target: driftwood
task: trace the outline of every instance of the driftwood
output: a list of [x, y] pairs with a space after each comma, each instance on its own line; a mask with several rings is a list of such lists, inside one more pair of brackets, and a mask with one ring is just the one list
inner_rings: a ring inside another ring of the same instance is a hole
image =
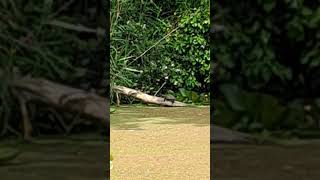
[[109, 108], [109, 101], [108, 99], [86, 91], [63, 85], [47, 80], [39, 78], [33, 78], [25, 77], [12, 80], [10, 85], [13, 93], [19, 101], [23, 120], [24, 134], [24, 138], [27, 139], [31, 138], [32, 126], [30, 120], [30, 116], [27, 109], [27, 103], [32, 102], [38, 103], [42, 103], [53, 107], [62, 109], [66, 111], [78, 113], [82, 114], [84, 116], [90, 117], [90, 119], [100, 121], [102, 124], [107, 125], [109, 124], [109, 114], [108, 116]]
[[160, 97], [152, 96], [136, 90], [129, 88], [121, 86], [116, 86], [112, 88], [118, 93], [124, 94], [141, 100], [146, 103], [151, 104], [156, 104], [164, 106], [180, 107], [187, 106], [187, 104], [177, 101], [172, 102], [168, 101], [165, 101], [164, 98]]

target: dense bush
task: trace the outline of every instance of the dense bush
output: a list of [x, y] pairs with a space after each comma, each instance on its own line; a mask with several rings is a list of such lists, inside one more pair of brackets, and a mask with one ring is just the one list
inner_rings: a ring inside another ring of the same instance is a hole
[[[285, 1], [270, 0], [266, 1], [248, 1], [235, 3], [229, 0], [214, 2], [212, 21], [213, 25], [223, 25], [223, 31], [213, 31], [211, 35], [212, 42], [211, 46], [214, 71], [214, 87], [223, 87], [223, 84], [230, 83], [250, 94], [239, 101], [239, 93], [226, 88], [220, 88], [220, 92], [216, 92], [216, 122], [231, 127], [249, 130], [253, 128], [257, 130], [293, 129], [316, 126], [318, 117], [314, 117], [310, 120], [306, 119], [304, 107], [309, 99], [318, 101], [320, 86], [319, 76], [320, 72], [320, 51], [319, 47], [320, 29], [320, 6], [319, 1], [305, 1], [301, 0]], [[237, 109], [235, 104], [240, 101], [244, 102]], [[317, 109], [316, 106], [310, 109]]]
[[112, 1], [111, 14], [112, 19], [111, 36], [111, 84], [123, 85], [142, 90], [148, 93], [155, 93], [166, 80], [167, 83], [164, 89], [171, 89], [177, 92], [179, 88], [186, 88], [190, 90], [204, 91], [208, 93], [209, 73], [209, 49], [207, 39], [209, 27], [209, 2], [205, 0], [193, 1], [187, 3], [182, 1], [150, 1], [142, 3], [134, 1], [121, 2], [117, 1]]
[[[1, 0], [0, 5], [0, 77], [1, 81], [0, 90], [0, 135], [8, 133], [8, 124], [17, 131], [21, 128], [20, 124], [21, 120], [19, 107], [11, 93], [8, 85], [14, 76], [25, 75], [42, 78], [88, 90], [93, 88], [104, 94], [106, 88], [103, 74], [105, 62], [105, 48], [103, 38], [105, 35], [102, 30], [97, 33], [98, 25], [100, 29], [104, 27], [106, 23], [101, 17], [105, 16], [102, 10], [97, 7], [99, 1], [79, 0], [81, 1], [67, 1], [59, 0], [53, 1], [49, 0], [35, 1], [21, 1]], [[37, 110], [37, 115], [41, 115], [47, 112], [37, 108]], [[40, 122], [51, 121], [49, 117], [43, 118]], [[41, 129], [46, 131], [46, 128], [36, 128], [35, 131]], [[95, 19], [99, 19], [98, 23]]]
[[[95, 22], [96, 14], [95, 3], [87, 4], [85, 0], [70, 4], [66, 6], [64, 1], [38, 1], [34, 2], [28, 1], [20, 1], [16, 2], [5, 0], [0, 3], [1, 16], [0, 21], [0, 36], [1, 44], [0, 51], [1, 67], [7, 67], [11, 64], [18, 68], [24, 74], [28, 74], [34, 76], [41, 76], [52, 80], [66, 82], [70, 83], [76, 79], [81, 80], [86, 75], [82, 72], [83, 68], [90, 64], [90, 62], [95, 61], [97, 50], [97, 38], [94, 32], [97, 25]], [[85, 28], [93, 30], [90, 34]], [[64, 10], [61, 11], [63, 5], [65, 6]], [[84, 15], [79, 15], [82, 11]], [[90, 7], [91, 13], [88, 12]], [[76, 25], [81, 24], [81, 26]]]
[[[319, 44], [320, 8], [319, 3], [300, 0], [288, 1], [280, 1], [271, 0], [267, 1], [261, 1], [233, 3], [230, 1], [216, 2], [214, 11], [217, 18], [212, 21], [218, 24], [224, 24], [225, 30], [221, 33], [214, 35], [213, 57], [216, 62], [217, 77], [219, 82], [231, 81], [236, 82], [240, 85], [245, 88], [263, 91], [276, 95], [279, 97], [292, 98], [298, 96], [303, 96], [305, 88], [315, 83], [315, 79], [310, 78], [320, 68]], [[307, 89], [310, 92], [315, 90]]]
[[162, 48], [161, 44], [157, 46], [153, 49], [145, 56], [138, 57], [158, 40], [159, 40], [164, 33], [162, 29], [167, 24], [159, 19], [160, 8], [155, 4], [150, 2], [141, 3], [136, 1], [130, 1], [122, 2], [113, 0], [111, 3], [111, 63], [110, 71], [111, 85], [117, 84], [118, 85], [123, 85], [131, 87], [141, 87], [144, 85], [150, 85], [153, 79], [149, 77], [145, 79], [141, 82], [141, 77], [145, 74], [149, 76], [148, 71], [150, 69], [155, 69], [155, 59], [161, 59]]
[[[169, 79], [172, 84], [177, 87], [183, 87], [187, 89], [193, 89], [197, 88], [203, 91], [204, 90], [209, 91], [208, 85], [210, 80], [209, 76], [210, 66], [210, 52], [208, 40], [209, 30], [210, 25], [209, 16], [209, 8], [206, 4], [197, 8], [188, 9], [181, 11], [181, 15], [178, 16], [178, 25], [180, 29], [176, 31], [173, 35], [167, 38], [168, 46], [168, 50], [171, 54], [167, 57], [167, 61], [171, 61], [171, 68], [169, 68]], [[166, 65], [170, 67], [170, 63]], [[167, 69], [163, 69], [164, 71], [168, 71]]]

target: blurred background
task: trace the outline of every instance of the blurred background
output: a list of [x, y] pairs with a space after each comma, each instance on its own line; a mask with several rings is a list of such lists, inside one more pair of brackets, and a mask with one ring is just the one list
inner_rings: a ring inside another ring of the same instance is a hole
[[[225, 144], [212, 144], [211, 175], [218, 179], [241, 179], [245, 180], [254, 179], [266, 180], [271, 179], [319, 179], [320, 175], [316, 170], [319, 162], [318, 154], [320, 133], [319, 128], [320, 96], [319, 92], [320, 88], [319, 80], [320, 64], [319, 40], [320, 36], [320, 6], [319, 1], [306, 1], [302, 0], [280, 1], [273, 0], [263, 1], [218, 1], [211, 1], [211, 29], [210, 33], [211, 65], [211, 121], [216, 126], [222, 126], [234, 131], [226, 131], [226, 135], [221, 131], [212, 131], [212, 138], [222, 137], [232, 141]], [[239, 142], [243, 137], [251, 139], [246, 144]]]
[[242, 2], [233, 3], [229, 1], [215, 1], [211, 7], [211, 35], [212, 41], [211, 45], [212, 69], [214, 100], [214, 123], [242, 131], [274, 135], [287, 138], [296, 137], [302, 137], [319, 138], [319, 119], [320, 97], [319, 93], [320, 87], [319, 78], [320, 68], [319, 43], [320, 7], [318, 1], [308, 1], [298, 0], [281, 2], [272, 0], [268, 1]]
[[[71, 112], [63, 107], [67, 106], [57, 107], [55, 94], [64, 94], [70, 86], [83, 94], [89, 92], [102, 98], [108, 98], [108, 70], [107, 55], [108, 24], [107, 20], [109, 1], [69, 0], [42, 0], [38, 1], [18, 0], [1, 0], [0, 5], [0, 149], [0, 173], [3, 179], [19, 179], [23, 177], [30, 179], [104, 179], [107, 175], [109, 154], [106, 140], [109, 129], [89, 118], [83, 118], [81, 113]], [[31, 130], [27, 140], [25, 134], [27, 129]], [[48, 82], [54, 86], [46, 87], [43, 82]], [[30, 124], [26, 127], [24, 120], [29, 120]], [[108, 109], [104, 109], [103, 114], [107, 115]]]
[[[88, 91], [92, 91], [102, 96], [107, 96], [106, 89], [108, 82], [106, 74], [107, 65], [106, 58], [106, 38], [105, 29], [107, 25], [106, 17], [107, 3], [102, 4], [103, 1], [58, 1], [45, 0], [41, 1], [15, 1], [5, 0], [0, 3], [1, 14], [0, 17], [0, 65], [1, 71], [0, 102], [0, 135], [10, 135], [14, 132], [19, 134], [20, 130], [19, 124], [21, 115], [16, 99], [10, 90], [10, 83], [14, 78], [28, 76], [35, 78], [40, 77], [54, 82]], [[61, 116], [61, 112], [54, 113], [50, 107], [43, 106], [32, 109], [36, 112], [33, 121], [35, 134], [58, 133], [64, 133], [63, 129], [56, 119]]]

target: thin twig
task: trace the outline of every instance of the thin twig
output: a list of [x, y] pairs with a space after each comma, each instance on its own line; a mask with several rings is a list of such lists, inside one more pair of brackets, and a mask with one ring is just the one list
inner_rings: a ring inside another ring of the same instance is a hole
[[94, 33], [100, 36], [105, 36], [105, 29], [101, 28], [93, 29], [80, 24], [77, 24], [77, 25], [61, 21], [57, 20], [53, 20], [49, 22], [45, 22], [44, 24], [49, 25], [60, 27], [66, 29], [75, 31], [79, 32]]
[[[179, 26], [179, 25], [163, 37], [154, 44], [141, 54], [133, 60], [128, 63], [127, 66], [128, 66], [140, 58], [149, 51], [157, 45], [163, 40], [169, 36], [174, 32], [181, 27], [181, 25], [185, 24], [184, 23], [182, 24]], [[119, 72], [114, 75], [116, 76], [121, 73]], [[192, 16], [193, 18], [193, 15], [191, 15], [190, 18], [190, 20]]]
[[117, 0], [117, 11], [116, 22], [119, 17], [120, 15], [120, 0]]
[[155, 97], [158, 93], [163, 87], [166, 83], [166, 80], [159, 89], [154, 95]]
[[63, 11], [71, 5], [75, 0], [71, 0], [66, 3], [60, 8], [55, 12], [53, 14], [49, 15], [49, 19], [50, 19], [56, 16], [61, 12]]
[[127, 64], [129, 65], [135, 61], [140, 58], [149, 51], [161, 42], [161, 41], [169, 36], [179, 28], [179, 26], [177, 27], [170, 32], [165, 36], [159, 40], [145, 51], [140, 55], [134, 59], [134, 60]]

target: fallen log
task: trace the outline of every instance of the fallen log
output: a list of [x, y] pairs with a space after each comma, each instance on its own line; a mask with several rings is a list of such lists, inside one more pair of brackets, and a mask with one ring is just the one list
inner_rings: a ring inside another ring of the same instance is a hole
[[30, 116], [26, 107], [29, 102], [40, 103], [67, 111], [72, 112], [79, 113], [86, 117], [90, 117], [90, 120], [96, 120], [100, 122], [106, 126], [109, 124], [109, 101], [107, 98], [99, 96], [93, 93], [88, 92], [83, 90], [59, 84], [45, 79], [25, 77], [21, 78], [13, 79], [10, 84], [13, 93], [19, 101], [22, 114], [24, 131], [24, 139], [31, 139], [32, 128]]
[[116, 91], [118, 93], [124, 94], [128, 96], [135, 97], [133, 98], [139, 99], [146, 103], [151, 104], [156, 104], [164, 106], [181, 107], [188, 106], [187, 104], [177, 101], [172, 102], [170, 101], [165, 101], [165, 99], [161, 97], [160, 97], [149, 95], [140, 91], [135, 90], [133, 89], [122, 86], [114, 86], [112, 89]]

